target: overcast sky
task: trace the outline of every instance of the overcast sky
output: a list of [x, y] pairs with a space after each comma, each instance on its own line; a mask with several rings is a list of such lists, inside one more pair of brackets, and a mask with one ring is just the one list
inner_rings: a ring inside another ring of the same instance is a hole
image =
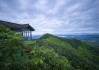
[[59, 34], [66, 34], [83, 33], [99, 33], [99, 0], [0, 0], [0, 19], [3, 20], [17, 23], [24, 24], [29, 23], [36, 31], [32, 33], [34, 34], [42, 34], [46, 33]]

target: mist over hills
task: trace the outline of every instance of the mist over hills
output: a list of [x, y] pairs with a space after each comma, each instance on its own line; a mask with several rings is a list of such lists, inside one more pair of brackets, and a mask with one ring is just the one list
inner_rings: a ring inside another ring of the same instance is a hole
[[[73, 39], [78, 39], [86, 42], [96, 46], [99, 46], [99, 42], [98, 44], [99, 40], [99, 34], [59, 34], [61, 35], [56, 35], [56, 36], [64, 38]], [[33, 35], [32, 39], [33, 37], [33, 39], [37, 39], [41, 37], [43, 35]]]

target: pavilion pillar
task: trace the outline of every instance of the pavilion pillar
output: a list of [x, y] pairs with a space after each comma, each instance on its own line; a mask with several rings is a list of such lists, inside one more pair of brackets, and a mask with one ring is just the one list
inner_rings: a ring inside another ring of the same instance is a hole
[[29, 30], [29, 37], [31, 40], [31, 32]]
[[22, 29], [21, 32], [22, 36], [24, 36], [24, 31]]
[[28, 30], [27, 32], [27, 39], [28, 37]]
[[28, 39], [29, 37], [29, 30], [28, 32]]
[[32, 31], [30, 31], [30, 37], [32, 41]]
[[25, 32], [25, 39], [26, 37], [26, 30]]
[[23, 34], [25, 38], [25, 31], [23, 31]]
[[29, 31], [27, 31], [27, 39], [31, 38], [29, 36]]
[[26, 37], [26, 31], [24, 31], [25, 33], [25, 39]]
[[28, 37], [27, 30], [26, 32], [26, 39]]
[[24, 31], [24, 36], [26, 39], [26, 31]]
[[23, 31], [23, 35], [25, 38], [25, 31]]

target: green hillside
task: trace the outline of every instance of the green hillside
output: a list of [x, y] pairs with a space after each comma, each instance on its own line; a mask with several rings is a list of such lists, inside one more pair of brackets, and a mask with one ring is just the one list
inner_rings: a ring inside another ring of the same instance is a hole
[[58, 37], [50, 34], [46, 34], [44, 35], [40, 38], [36, 40], [31, 41], [27, 41], [23, 42], [22, 39], [21, 35], [18, 34], [14, 32], [7, 28], [0, 25], [0, 70], [99, 70], [99, 48], [89, 44], [80, 40], [74, 39], [67, 39]]
[[61, 38], [50, 34], [46, 34], [44, 35], [39, 39], [37, 40], [35, 44], [32, 44], [40, 47], [45, 47], [49, 49], [49, 50], [52, 49], [59, 55], [64, 57], [67, 58], [67, 59], [69, 62], [72, 68], [78, 70], [76, 69], [81, 70], [98, 70], [99, 68], [99, 48], [84, 42], [80, 40], [74, 39], [69, 39]]
[[40, 41], [37, 43], [41, 45], [38, 46], [46, 46], [48, 48], [53, 48], [59, 55], [64, 56], [71, 62], [72, 67], [76, 68], [74, 69], [90, 70], [94, 70], [94, 69], [98, 70], [99, 60], [99, 48], [84, 42], [80, 40], [74, 39], [68, 39], [62, 38], [55, 36], [54, 36], [50, 34], [45, 34], [45, 35], [41, 37], [38, 41]]

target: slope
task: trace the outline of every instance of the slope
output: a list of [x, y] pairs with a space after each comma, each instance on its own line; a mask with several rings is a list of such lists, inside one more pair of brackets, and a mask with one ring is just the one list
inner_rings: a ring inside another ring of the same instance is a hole
[[89, 44], [89, 43], [84, 42], [80, 40], [74, 39], [69, 39], [61, 38], [50, 34], [46, 34], [44, 35], [39, 39], [37, 43], [40, 45], [38, 46], [44, 46], [49, 48], [53, 48], [58, 54], [66, 57], [70, 61], [72, 66], [76, 69], [91, 70], [95, 69], [93, 70], [98, 70], [99, 62], [99, 48]]

